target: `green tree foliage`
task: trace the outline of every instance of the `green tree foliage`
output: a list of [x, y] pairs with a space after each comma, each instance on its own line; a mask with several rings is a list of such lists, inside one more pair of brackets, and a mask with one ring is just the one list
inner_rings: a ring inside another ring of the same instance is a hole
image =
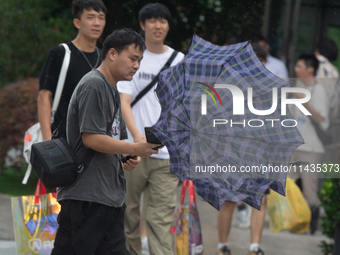
[[[48, 51], [57, 44], [71, 40], [76, 36], [76, 30], [72, 23], [71, 0], [0, 0], [0, 14], [2, 22], [0, 24], [0, 36], [1, 40], [0, 49], [0, 87], [21, 78], [32, 77], [38, 77], [45, 58]], [[252, 35], [260, 32], [264, 7], [264, 0], [244, 0], [240, 1], [220, 0], [160, 0], [159, 2], [167, 6], [174, 17], [174, 23], [167, 38], [168, 44], [177, 49], [186, 52], [191, 40], [192, 34], [196, 33], [203, 38], [218, 44], [223, 44], [228, 36], [236, 34], [243, 35], [246, 39], [250, 39]], [[129, 27], [139, 31], [138, 10], [148, 3], [156, 1], [130, 0], [121, 1], [103, 0], [108, 10], [106, 27], [103, 35], [99, 42], [115, 29]]]
[[[226, 0], [189, 0], [159, 0], [158, 2], [167, 6], [172, 14], [174, 21], [174, 25], [171, 29], [167, 39], [173, 47], [185, 53], [191, 41], [191, 36], [195, 33], [207, 40], [215, 43], [223, 45], [228, 37], [232, 35], [243, 35], [246, 39], [250, 39], [253, 35], [261, 33], [262, 20], [264, 9], [264, 0], [255, 1], [251, 0], [234, 1]], [[108, 8], [108, 21], [106, 26], [105, 33], [110, 33], [112, 30], [123, 27], [131, 27], [139, 32], [138, 12], [143, 6], [154, 1], [126, 0], [128, 1], [112, 1], [108, 0], [104, 2]]]
[[[318, 194], [321, 204], [325, 212], [325, 216], [321, 216], [322, 221], [321, 225], [322, 229], [322, 233], [331, 239], [334, 239], [335, 231], [338, 224], [340, 224], [340, 180], [337, 175], [337, 178], [325, 178], [322, 187]], [[322, 250], [322, 254], [327, 255], [331, 253], [333, 248], [333, 242], [330, 243], [325, 241], [322, 241], [319, 246], [320, 246]]]
[[0, 0], [0, 15], [1, 19], [0, 26], [0, 36], [1, 40], [0, 49], [0, 87], [24, 77], [36, 77], [38, 76], [44, 60], [48, 51], [52, 46], [69, 39], [76, 34], [72, 24], [72, 16], [70, 6], [70, 1], [40, 0]]

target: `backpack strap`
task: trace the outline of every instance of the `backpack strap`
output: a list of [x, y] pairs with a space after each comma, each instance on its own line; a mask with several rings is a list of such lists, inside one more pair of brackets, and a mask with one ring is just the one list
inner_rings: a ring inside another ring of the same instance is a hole
[[158, 82], [159, 78], [159, 74], [163, 71], [170, 67], [171, 64], [177, 55], [178, 53], [178, 51], [174, 51], [168, 60], [157, 75], [154, 78], [147, 87], [146, 87], [139, 93], [131, 104], [131, 109], [148, 91]]
[[[51, 123], [55, 122], [54, 121], [54, 116], [59, 104], [61, 96], [63, 90], [67, 72], [69, 67], [70, 59], [71, 52], [67, 44], [64, 43], [60, 44], [64, 47], [65, 51], [65, 53], [58, 80], [55, 94], [51, 110]], [[29, 161], [28, 163], [28, 167], [22, 182], [24, 184], [26, 184], [31, 173], [32, 167], [31, 163]], [[42, 136], [40, 131], [39, 134], [39, 141], [42, 141]]]
[[65, 53], [61, 69], [59, 76], [55, 94], [52, 107], [51, 118], [51, 123], [55, 122], [54, 121], [54, 116], [59, 104], [62, 93], [64, 86], [65, 81], [70, 61], [70, 58], [71, 52], [67, 44], [63, 43], [61, 44], [65, 49]]

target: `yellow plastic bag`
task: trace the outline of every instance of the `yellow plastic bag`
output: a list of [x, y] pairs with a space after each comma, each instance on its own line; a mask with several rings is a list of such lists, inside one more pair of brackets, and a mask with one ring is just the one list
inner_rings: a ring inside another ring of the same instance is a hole
[[267, 197], [267, 207], [269, 218], [269, 225], [271, 230], [275, 233], [279, 232], [283, 230], [289, 230], [295, 233], [304, 233], [308, 231], [311, 219], [311, 213], [310, 209], [301, 192], [299, 188], [291, 178], [287, 178], [286, 187], [286, 197], [283, 196], [275, 192], [271, 192]]
[[18, 255], [49, 255], [54, 245], [54, 241], [56, 233], [58, 227], [57, 218], [61, 208], [56, 199], [56, 193], [52, 193], [40, 195], [46, 191], [40, 192], [41, 184], [39, 179], [35, 195], [28, 196], [12, 197], [11, 199], [15, 233], [16, 246]]

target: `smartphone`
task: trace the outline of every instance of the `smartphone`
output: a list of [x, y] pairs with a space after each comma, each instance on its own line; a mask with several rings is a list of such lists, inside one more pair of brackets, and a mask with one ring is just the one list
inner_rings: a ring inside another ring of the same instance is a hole
[[129, 155], [127, 156], [122, 158], [121, 161], [122, 163], [126, 163], [129, 159], [134, 159], [138, 157], [136, 156]]
[[145, 131], [146, 139], [148, 143], [160, 144], [160, 145], [154, 148], [151, 148], [155, 150], [158, 149], [163, 146], [162, 142], [155, 136], [151, 133], [151, 129], [153, 128], [150, 127], [145, 127]]

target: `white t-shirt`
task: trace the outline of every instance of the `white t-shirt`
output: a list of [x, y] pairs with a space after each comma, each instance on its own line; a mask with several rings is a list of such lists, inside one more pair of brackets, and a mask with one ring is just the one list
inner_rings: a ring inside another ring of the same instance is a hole
[[[171, 56], [174, 50], [167, 46], [168, 48], [166, 52], [159, 54], [152, 53], [147, 50], [146, 49], [139, 69], [133, 77], [132, 81], [123, 81], [117, 83], [117, 88], [120, 93], [131, 95], [131, 102], [133, 102], [136, 97], [145, 87], [149, 85], [152, 80], [159, 72]], [[157, 86], [157, 82], [153, 88], [148, 91], [132, 108], [135, 123], [140, 133], [145, 136], [144, 127], [151, 127], [159, 120], [161, 109], [155, 90]], [[163, 159], [169, 159], [168, 151], [165, 146], [164, 148], [159, 150], [158, 154], [153, 154], [151, 157]], [[179, 51], [173, 62], [172, 60], [171, 66], [175, 65], [183, 59], [184, 54]], [[128, 129], [128, 137], [127, 141], [134, 142], [130, 132]]]
[[316, 56], [319, 61], [319, 67], [317, 71], [317, 78], [335, 78], [335, 79], [339, 78], [339, 73], [337, 69], [327, 58], [322, 55], [317, 55], [319, 56]]
[[283, 61], [280, 60], [270, 55], [268, 55], [267, 60], [265, 66], [268, 70], [278, 77], [284, 79], [288, 78], [288, 72], [286, 66]]
[[[322, 143], [319, 138], [311, 121], [309, 116], [304, 115], [296, 106], [290, 105], [293, 106], [289, 108], [292, 114], [295, 118], [298, 123], [297, 127], [301, 134], [305, 142], [306, 143], [296, 149], [300, 151], [305, 151], [319, 153], [324, 153], [325, 151]], [[325, 90], [321, 84], [318, 83], [311, 87], [303, 87], [309, 90], [312, 94], [310, 101], [308, 103], [316, 109], [320, 113], [324, 120], [319, 124], [323, 130], [327, 129], [329, 125], [329, 108], [327, 95]]]

